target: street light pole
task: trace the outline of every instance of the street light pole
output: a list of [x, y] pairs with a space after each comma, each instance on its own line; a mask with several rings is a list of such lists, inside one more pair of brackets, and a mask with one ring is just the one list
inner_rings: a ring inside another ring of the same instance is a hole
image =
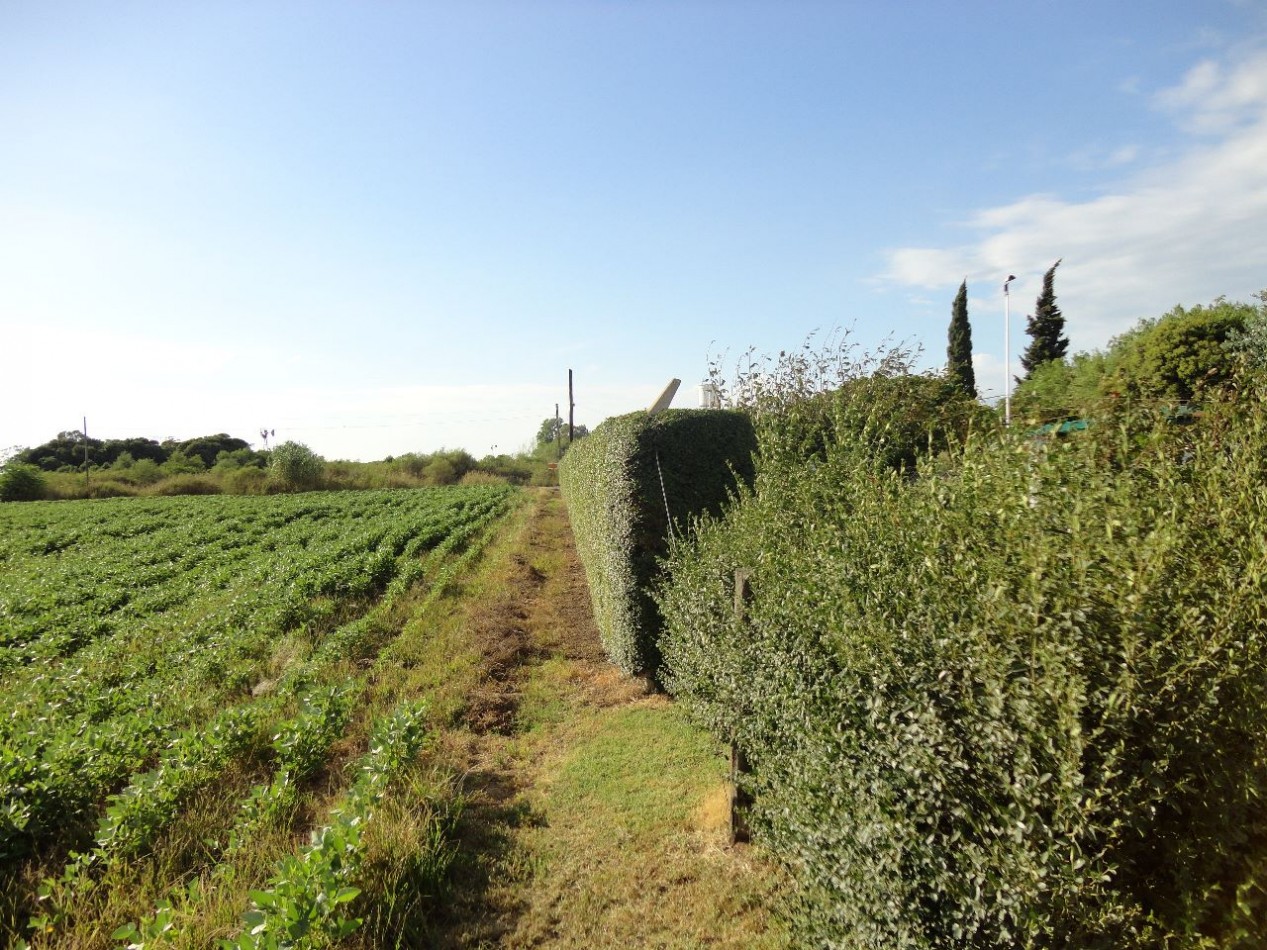
[[1009, 275], [1003, 286], [1005, 303], [1005, 426], [1010, 426], [1011, 419], [1010, 396], [1011, 381], [1010, 362], [1010, 298], [1009, 285], [1011, 281], [1016, 279], [1014, 275]]

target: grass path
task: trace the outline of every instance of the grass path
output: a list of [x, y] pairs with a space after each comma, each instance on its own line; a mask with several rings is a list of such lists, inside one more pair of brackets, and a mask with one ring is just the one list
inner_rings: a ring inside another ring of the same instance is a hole
[[[787, 947], [787, 936], [772, 912], [783, 878], [756, 850], [728, 843], [726, 765], [722, 749], [689, 723], [669, 700], [616, 670], [603, 657], [563, 503], [556, 492], [541, 491], [516, 514], [480, 566], [447, 603], [451, 614], [421, 656], [411, 679], [422, 686], [430, 674], [433, 706], [447, 722], [434, 748], [435, 766], [454, 775], [462, 810], [453, 833], [455, 852], [447, 886], [431, 903], [423, 933], [397, 936], [403, 945], [462, 947]], [[364, 946], [382, 946], [387, 934], [367, 927]]]

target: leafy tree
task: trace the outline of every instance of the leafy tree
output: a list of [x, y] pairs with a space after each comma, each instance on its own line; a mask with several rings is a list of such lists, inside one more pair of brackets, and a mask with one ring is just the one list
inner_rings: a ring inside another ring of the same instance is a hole
[[978, 395], [972, 361], [972, 352], [971, 329], [968, 318], [966, 278], [957, 293], [952, 306], [952, 316], [948, 334], [948, 351], [947, 375], [958, 383], [965, 393], [975, 399]]
[[1190, 309], [1177, 307], [1155, 322], [1145, 322], [1115, 343], [1117, 358], [1114, 372], [1105, 381], [1112, 392], [1157, 399], [1189, 401], [1199, 397], [1202, 392], [1225, 385], [1236, 374], [1237, 352], [1227, 344], [1239, 333], [1243, 335], [1248, 321], [1256, 318], [1258, 308], [1248, 304], [1229, 302], [1220, 297], [1207, 307], [1199, 305]]
[[234, 450], [222, 450], [217, 453], [213, 470], [222, 473], [233, 471], [246, 467], [263, 468], [266, 463], [263, 455], [247, 447]]
[[1267, 369], [1267, 300], [1257, 305], [1218, 299], [1207, 306], [1177, 307], [1159, 318], [1147, 318], [1111, 340], [1106, 350], [1077, 354], [1070, 361], [1052, 360], [1035, 368], [1016, 390], [1013, 406], [1031, 421], [1051, 421], [1062, 417], [1095, 415], [1097, 403], [1109, 398], [1130, 397], [1178, 402], [1194, 400], [1234, 379], [1241, 372], [1259, 367]]
[[1043, 289], [1036, 302], [1035, 313], [1027, 318], [1027, 332], [1032, 341], [1020, 358], [1028, 376], [1039, 366], [1052, 360], [1063, 359], [1068, 347], [1068, 339], [1064, 335], [1064, 317], [1055, 302], [1054, 281], [1055, 271], [1062, 261], [1058, 259], [1044, 275]]
[[1248, 369], [1261, 371], [1267, 369], [1267, 289], [1254, 294], [1260, 303], [1246, 313], [1243, 327], [1230, 333], [1225, 344], [1228, 350]]
[[[549, 417], [544, 420], [539, 428], [536, 438], [536, 446], [554, 445], [558, 441], [566, 447], [568, 443], [568, 425], [559, 417]], [[574, 438], [578, 439], [588, 435], [589, 429], [584, 425], [574, 425]]]
[[170, 454], [167, 460], [161, 467], [164, 475], [195, 474], [206, 470], [205, 464], [199, 455], [188, 455], [178, 449]]
[[[22, 451], [15, 456], [20, 461], [37, 465], [47, 471], [55, 471], [65, 466], [81, 469], [84, 459], [84, 434], [77, 430], [66, 430], [48, 442]], [[97, 466], [112, 465], [122, 453], [129, 453], [134, 460], [149, 459], [161, 464], [167, 460], [169, 451], [153, 440], [142, 438], [103, 441], [89, 438], [87, 442], [89, 463]]]
[[185, 441], [180, 444], [179, 450], [187, 455], [200, 457], [206, 467], [210, 468], [216, 463], [218, 455], [223, 452], [235, 452], [243, 450], [250, 450], [250, 444], [244, 440], [230, 436], [226, 433], [219, 433], [214, 435], [205, 436]]
[[[47, 471], [56, 471], [64, 467], [81, 468], [84, 462], [85, 439], [83, 433], [77, 430], [68, 430], [59, 433], [56, 438], [44, 444], [27, 449], [14, 457], [21, 463], [34, 464]], [[96, 439], [87, 440], [88, 458], [89, 464], [102, 464], [105, 460], [101, 452], [104, 443]]]
[[150, 459], [160, 464], [166, 461], [169, 453], [155, 440], [137, 437], [118, 440], [106, 440], [102, 448], [103, 463], [114, 463], [123, 454], [129, 454], [133, 460]]
[[562, 421], [559, 417], [555, 416], [546, 418], [542, 423], [537, 433], [535, 443], [539, 446], [547, 444], [553, 444], [561, 433]]
[[324, 472], [324, 459], [304, 444], [293, 441], [286, 441], [272, 450], [271, 469], [276, 478], [285, 486], [292, 489], [316, 488]]

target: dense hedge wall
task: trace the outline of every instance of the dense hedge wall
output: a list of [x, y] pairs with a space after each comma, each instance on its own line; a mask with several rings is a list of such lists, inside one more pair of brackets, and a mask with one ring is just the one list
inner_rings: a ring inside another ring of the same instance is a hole
[[[672, 552], [662, 592], [664, 681], [703, 722], [742, 747], [751, 763], [755, 833], [786, 859], [800, 883], [797, 917], [805, 945], [849, 947], [1255, 947], [1267, 945], [1267, 551], [1262, 519], [1267, 507], [1267, 397], [1244, 394], [1184, 428], [1147, 416], [1102, 417], [1088, 432], [1062, 442], [1039, 443], [1021, 436], [969, 438], [961, 456], [922, 463], [919, 478], [903, 478], [846, 439], [826, 446], [808, 466], [764, 464], [753, 490]], [[734, 616], [733, 571], [754, 570], [746, 621]]]
[[652, 418], [645, 411], [609, 419], [573, 445], [559, 467], [560, 483], [569, 511], [578, 551], [587, 574], [596, 619], [606, 651], [614, 663], [627, 672], [656, 675], [659, 663], [658, 637], [661, 624], [659, 612], [648, 591], [660, 574], [660, 559], [666, 555], [670, 530], [683, 531], [694, 518], [706, 512], [716, 513], [735, 486], [735, 476], [750, 482], [753, 472], [754, 433], [750, 422], [742, 413], [713, 410], [670, 410]]

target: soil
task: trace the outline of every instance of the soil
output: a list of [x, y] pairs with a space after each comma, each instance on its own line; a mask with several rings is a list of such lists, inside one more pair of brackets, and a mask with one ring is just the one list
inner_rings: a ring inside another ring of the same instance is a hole
[[[585, 731], [614, 707], [666, 708], [671, 701], [641, 679], [624, 675], [606, 659], [592, 613], [588, 586], [575, 549], [565, 509], [557, 493], [541, 492], [532, 501], [533, 508], [499, 579], [499, 593], [476, 607], [467, 624], [468, 644], [479, 657], [479, 686], [468, 695], [461, 728], [447, 733], [445, 755], [462, 774], [460, 792], [465, 804], [455, 832], [455, 859], [449, 889], [432, 921], [433, 947], [592, 946], [552, 931], [560, 913], [558, 887], [586, 888], [590, 881], [542, 882], [532, 846], [523, 846], [529, 829], [547, 828], [548, 816], [541, 811], [550, 765], [566, 757]], [[699, 804], [693, 820], [708, 827], [708, 847], [744, 873], [763, 874], [766, 868], [752, 868], [752, 856], [744, 846], [719, 848], [729, 816], [728, 796], [721, 794]], [[544, 727], [523, 720], [531, 689], [539, 696], [546, 666], [551, 699], [569, 711]], [[605, 946], [664, 946], [662, 939], [647, 942], [635, 930], [600, 942]], [[637, 860], [671, 866], [678, 857], [670, 848], [662, 854], [638, 854]], [[743, 941], [719, 940], [720, 945], [747, 946]]]

